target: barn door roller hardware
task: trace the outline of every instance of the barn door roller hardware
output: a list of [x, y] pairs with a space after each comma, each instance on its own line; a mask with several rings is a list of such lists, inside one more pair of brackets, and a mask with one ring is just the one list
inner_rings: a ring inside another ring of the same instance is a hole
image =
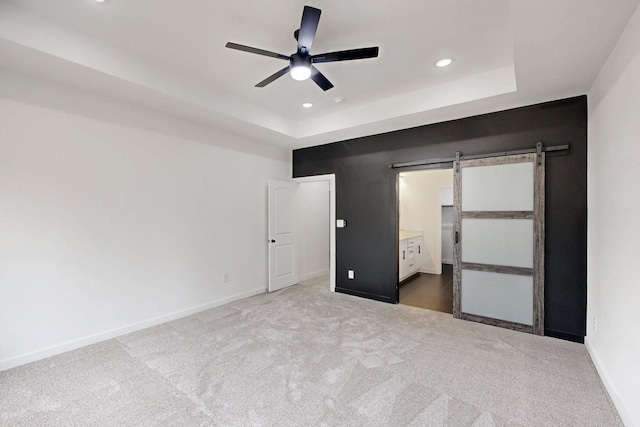
[[507, 151], [482, 154], [472, 155], [463, 155], [457, 151], [455, 157], [443, 158], [435, 158], [413, 161], [394, 163], [388, 165], [390, 169], [409, 168], [422, 169], [437, 168], [454, 167], [455, 171], [459, 172], [459, 161], [465, 160], [514, 155], [520, 154], [537, 153], [537, 164], [541, 165], [542, 152], [559, 152], [565, 154], [569, 154], [569, 144], [544, 147], [543, 142], [537, 142], [535, 148]]

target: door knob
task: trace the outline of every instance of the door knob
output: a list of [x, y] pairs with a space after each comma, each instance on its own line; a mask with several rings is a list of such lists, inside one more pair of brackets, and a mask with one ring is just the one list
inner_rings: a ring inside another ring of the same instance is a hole
[[273, 239], [270, 239], [269, 242], [270, 243], [274, 243], [277, 242]]

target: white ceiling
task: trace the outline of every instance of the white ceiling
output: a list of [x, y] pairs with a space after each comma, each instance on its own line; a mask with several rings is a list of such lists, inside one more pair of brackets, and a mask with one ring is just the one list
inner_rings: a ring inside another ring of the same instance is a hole
[[[640, 0], [405, 0], [397, 3], [381, 0], [298, 0], [242, 1], [220, 0], [104, 0], [0, 0], [0, 67], [67, 84], [158, 110], [198, 123], [291, 148], [309, 146], [586, 93]], [[379, 58], [316, 65], [336, 87], [324, 92], [311, 81], [298, 82], [285, 75], [263, 89], [253, 85], [287, 65], [285, 61], [224, 48], [226, 42], [231, 41], [288, 55], [295, 52], [294, 30], [298, 29], [304, 4], [323, 10], [311, 54], [379, 45]], [[455, 61], [448, 68], [436, 68], [434, 62], [447, 56]], [[313, 102], [313, 108], [303, 109], [302, 102]], [[345, 97], [345, 103], [335, 103], [335, 97]]]

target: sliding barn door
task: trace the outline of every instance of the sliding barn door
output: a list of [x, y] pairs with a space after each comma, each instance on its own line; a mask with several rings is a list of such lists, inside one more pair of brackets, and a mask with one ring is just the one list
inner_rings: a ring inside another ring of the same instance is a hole
[[454, 170], [454, 317], [542, 335], [544, 329], [544, 154], [533, 153], [459, 161]]

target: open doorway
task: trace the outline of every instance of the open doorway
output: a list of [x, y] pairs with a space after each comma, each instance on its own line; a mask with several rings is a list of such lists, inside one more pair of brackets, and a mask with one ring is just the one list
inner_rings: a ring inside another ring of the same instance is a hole
[[400, 172], [399, 175], [399, 273], [399, 303], [449, 313], [453, 311], [453, 169], [430, 169], [426, 170]]
[[294, 178], [293, 181], [298, 183], [298, 190], [296, 212], [297, 231], [298, 235], [296, 260], [298, 268], [299, 281], [307, 280], [328, 275], [330, 292], [335, 290], [335, 174], [328, 174], [308, 177]]

